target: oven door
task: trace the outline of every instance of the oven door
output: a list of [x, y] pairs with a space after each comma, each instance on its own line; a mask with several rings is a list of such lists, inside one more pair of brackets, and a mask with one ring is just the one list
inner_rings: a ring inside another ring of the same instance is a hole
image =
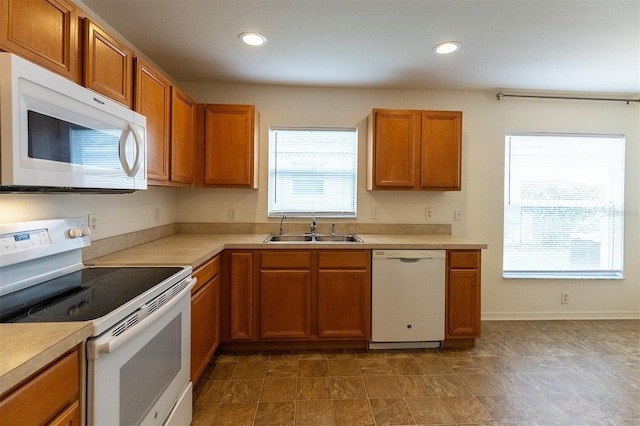
[[[191, 424], [191, 385], [189, 381], [190, 361], [190, 290], [195, 280], [189, 285], [152, 313], [147, 313], [147, 306], [141, 308], [143, 319], [131, 316], [100, 336], [87, 342], [88, 372], [87, 409], [88, 425], [134, 425]], [[126, 329], [120, 332], [113, 329]]]

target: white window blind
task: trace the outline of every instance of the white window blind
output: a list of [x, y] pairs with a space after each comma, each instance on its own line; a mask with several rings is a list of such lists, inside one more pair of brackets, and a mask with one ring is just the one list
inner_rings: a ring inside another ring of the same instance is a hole
[[625, 137], [616, 135], [511, 134], [506, 136], [503, 269], [504, 277], [565, 278], [622, 278], [623, 248], [623, 231], [624, 167]]
[[286, 214], [290, 216], [340, 217], [356, 218], [357, 178], [357, 128], [302, 128], [272, 127], [270, 131], [269, 144], [269, 163], [268, 216], [275, 216]]

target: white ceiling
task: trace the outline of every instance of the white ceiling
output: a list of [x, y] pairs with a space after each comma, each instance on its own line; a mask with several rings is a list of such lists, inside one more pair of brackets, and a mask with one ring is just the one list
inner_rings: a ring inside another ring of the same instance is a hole
[[[182, 82], [217, 82], [377, 88], [469, 90], [517, 89], [521, 90], [613, 93], [636, 95], [640, 93], [640, 0], [250, 0], [83, 0], [85, 4], [176, 80]], [[268, 37], [268, 43], [260, 48], [244, 45], [238, 38], [239, 32], [256, 31]], [[435, 44], [448, 40], [458, 40], [463, 46], [458, 52], [447, 56], [436, 55], [431, 49]]]

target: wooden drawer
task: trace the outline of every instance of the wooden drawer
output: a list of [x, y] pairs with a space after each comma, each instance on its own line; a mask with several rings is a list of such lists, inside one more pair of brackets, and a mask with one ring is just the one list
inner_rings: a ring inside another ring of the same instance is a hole
[[65, 408], [79, 399], [79, 367], [80, 363], [78, 350], [77, 349], [60, 358], [39, 372], [33, 377], [13, 391], [2, 397], [0, 401], [0, 423], [4, 425], [46, 424]]
[[197, 279], [198, 281], [192, 289], [191, 294], [194, 294], [211, 279], [220, 273], [221, 263], [221, 257], [219, 253], [203, 265], [198, 268], [193, 274]]
[[470, 250], [466, 251], [462, 250], [458, 251], [454, 251], [450, 250], [448, 253], [448, 262], [449, 268], [471, 268], [476, 269], [480, 268], [480, 250]]
[[288, 269], [301, 268], [310, 268], [311, 264], [311, 253], [307, 251], [263, 251], [261, 258], [261, 268], [284, 268]]
[[360, 250], [338, 251], [333, 250], [329, 251], [321, 251], [318, 255], [318, 267], [321, 269], [327, 269], [368, 268], [370, 261], [371, 255], [369, 250]]

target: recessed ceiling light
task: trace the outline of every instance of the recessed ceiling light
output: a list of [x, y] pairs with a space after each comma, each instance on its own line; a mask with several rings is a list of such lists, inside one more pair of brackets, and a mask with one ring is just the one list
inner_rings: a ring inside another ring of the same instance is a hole
[[441, 43], [440, 43], [436, 45], [433, 49], [436, 53], [441, 54], [448, 54], [456, 51], [460, 48], [461, 44], [459, 42], [453, 41], [449, 41]]
[[267, 38], [261, 34], [252, 32], [245, 32], [240, 34], [239, 34], [238, 38], [242, 40], [245, 43], [252, 46], [260, 46], [266, 44]]

